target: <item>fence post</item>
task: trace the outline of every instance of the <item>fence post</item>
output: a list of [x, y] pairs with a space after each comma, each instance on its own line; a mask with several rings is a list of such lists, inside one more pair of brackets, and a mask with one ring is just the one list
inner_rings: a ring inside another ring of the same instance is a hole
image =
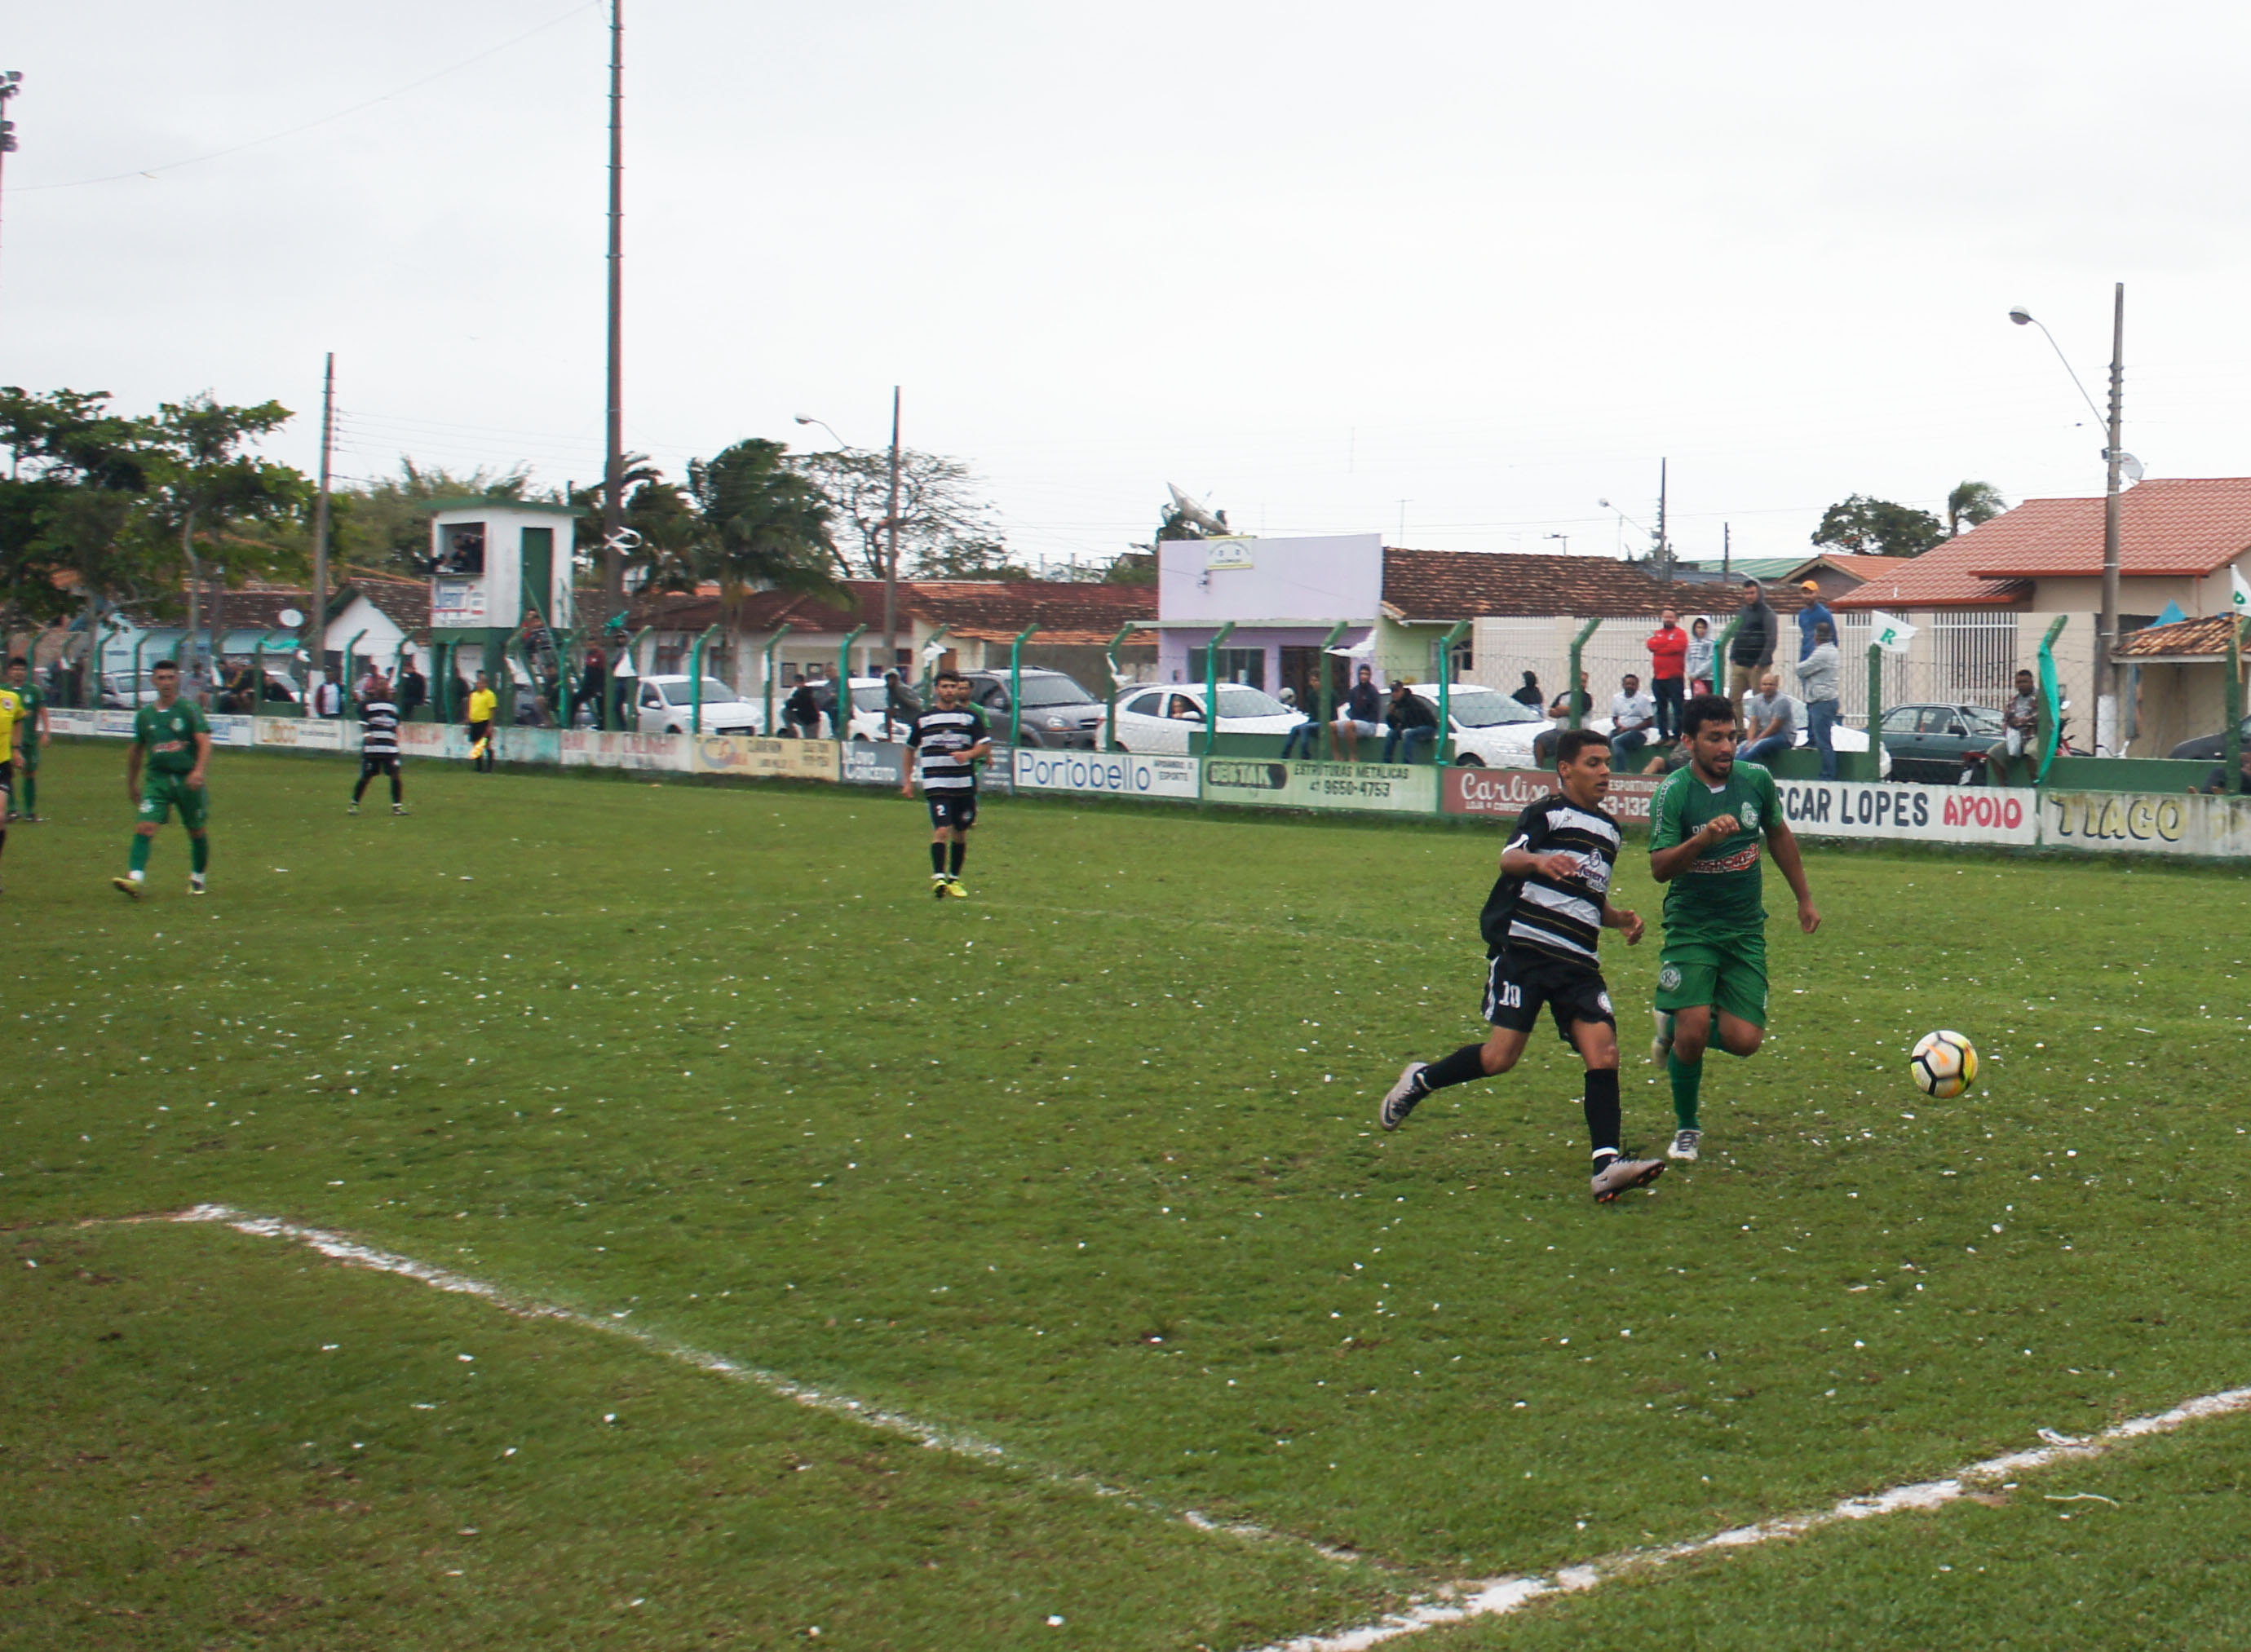
[[2044, 722], [2041, 731], [2042, 757], [2033, 781], [2036, 785], [2044, 781], [2061, 743], [2061, 695], [2053, 651], [2054, 642], [2067, 624], [2068, 615], [2061, 615], [2051, 624], [2039, 648], [2040, 687]]
[[919, 688], [919, 695], [925, 710], [934, 705], [934, 680], [937, 670], [937, 660], [943, 651], [932, 652], [934, 646], [951, 632], [951, 625], [941, 625], [925, 639], [923, 648], [923, 667]]
[[1472, 622], [1465, 619], [1457, 622], [1441, 639], [1439, 646], [1439, 684], [1438, 729], [1434, 744], [1434, 766], [1443, 770], [1451, 760], [1451, 731], [1450, 716], [1452, 647], [1470, 628]]
[[[140, 695], [142, 683], [142, 654], [149, 640], [149, 633], [144, 631], [136, 638], [133, 654], [132, 708], [136, 713], [141, 702]], [[99, 671], [97, 671], [97, 690], [99, 688]], [[97, 692], [96, 702], [99, 707], [99, 695]]]
[[2228, 675], [2225, 685], [2227, 724], [2224, 740], [2224, 794], [2240, 794], [2245, 790], [2241, 776], [2242, 742], [2241, 725], [2243, 717], [2242, 643], [2245, 622], [2238, 621], [2231, 625], [2226, 664]]
[[1010, 713], [1009, 743], [1012, 766], [1021, 732], [1021, 654], [1023, 645], [1042, 628], [1036, 624], [1028, 626], [1012, 640], [1010, 660]]
[[1217, 655], [1221, 646], [1236, 627], [1236, 622], [1228, 621], [1216, 630], [1207, 646], [1207, 684], [1206, 728], [1203, 755], [1207, 757], [1216, 755], [1216, 692], [1218, 685]]
[[354, 654], [360, 642], [368, 632], [364, 627], [351, 638], [343, 653], [342, 660], [342, 674], [345, 682], [341, 686], [344, 693], [348, 695], [352, 680], [351, 666]]
[[1119, 652], [1128, 637], [1139, 628], [1137, 625], [1128, 624], [1121, 627], [1111, 640], [1106, 651], [1110, 680], [1107, 695], [1107, 711], [1104, 750], [1111, 753], [1119, 750], [1116, 731], [1117, 705], [1122, 688], [1119, 674]]
[[854, 642], [869, 628], [864, 624], [855, 627], [844, 636], [840, 649], [840, 674], [836, 686], [834, 722], [835, 737], [840, 743], [839, 761], [842, 762], [842, 743], [848, 739], [850, 721], [855, 709], [851, 697], [850, 650]]
[[1581, 727], [1581, 658], [1584, 645], [1603, 621], [1598, 618], [1588, 620], [1576, 634], [1569, 647], [1566, 684], [1567, 728], [1576, 729]]
[[703, 655], [708, 642], [720, 627], [716, 622], [700, 633], [695, 643], [691, 657], [691, 734], [700, 735]]
[[1333, 682], [1333, 670], [1330, 664], [1331, 653], [1350, 626], [1350, 621], [1338, 621], [1321, 645], [1318, 660], [1319, 675], [1317, 700], [1320, 725], [1318, 739], [1326, 744], [1333, 761], [1335, 756], [1333, 727], [1334, 697]]
[[774, 653], [784, 639], [794, 628], [791, 623], [784, 622], [774, 632], [764, 652], [765, 714], [762, 733], [769, 738], [776, 736], [774, 688]]
[[1867, 651], [1867, 708], [1868, 754], [1872, 765], [1871, 780], [1880, 781], [1883, 777], [1883, 749], [1881, 744], [1883, 652], [1880, 645], [1871, 641]]

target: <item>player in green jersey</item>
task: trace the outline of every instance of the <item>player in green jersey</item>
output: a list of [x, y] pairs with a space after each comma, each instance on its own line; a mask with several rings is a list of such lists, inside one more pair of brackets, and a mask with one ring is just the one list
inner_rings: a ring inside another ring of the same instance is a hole
[[1698, 1105], [1704, 1053], [1712, 1042], [1738, 1057], [1749, 1058], [1763, 1042], [1769, 1006], [1761, 866], [1763, 840], [1797, 899], [1799, 928], [1810, 936], [1820, 924], [1794, 834], [1787, 823], [1772, 777], [1762, 765], [1735, 761], [1737, 737], [1733, 708], [1723, 696], [1699, 695], [1680, 714], [1692, 762], [1663, 782], [1653, 800], [1650, 869], [1654, 881], [1667, 887], [1655, 1006], [1659, 1032], [1653, 1054], [1664, 1055], [1671, 1081], [1678, 1129], [1668, 1158], [1697, 1160], [1702, 1135]]
[[155, 835], [176, 806], [191, 840], [190, 895], [204, 895], [208, 861], [206, 772], [212, 745], [210, 725], [200, 707], [179, 698], [179, 672], [175, 661], [158, 661], [150, 673], [158, 699], [136, 712], [134, 741], [128, 750], [128, 790], [137, 805], [139, 823], [132, 843], [128, 874], [112, 880], [114, 887], [135, 901], [140, 898]]
[[15, 809], [10, 819], [29, 823], [41, 823], [42, 818], [37, 812], [37, 781], [43, 748], [51, 742], [51, 722], [46, 695], [31, 683], [28, 660], [17, 656], [7, 662], [6, 684], [17, 699], [24, 722], [16, 775]]

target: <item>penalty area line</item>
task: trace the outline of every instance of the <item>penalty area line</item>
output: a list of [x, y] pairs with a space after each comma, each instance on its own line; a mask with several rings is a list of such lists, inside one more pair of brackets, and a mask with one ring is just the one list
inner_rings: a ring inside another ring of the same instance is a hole
[[298, 1244], [344, 1264], [403, 1277], [441, 1291], [468, 1296], [520, 1317], [550, 1319], [624, 1338], [658, 1356], [716, 1375], [748, 1383], [798, 1405], [909, 1440], [925, 1448], [1031, 1475], [1050, 1484], [1112, 1500], [1205, 1534], [1294, 1547], [1340, 1565], [1377, 1566], [1368, 1556], [1306, 1538], [1161, 1503], [1146, 1495], [1077, 1475], [1023, 1463], [996, 1442], [812, 1386], [672, 1340], [623, 1323], [623, 1316], [603, 1317], [518, 1296], [490, 1282], [359, 1242], [343, 1234], [207, 1203], [160, 1219], [174, 1222], [221, 1225], [252, 1237], [278, 1239]]
[[2098, 1458], [2142, 1438], [2173, 1432], [2192, 1422], [2251, 1411], [2251, 1388], [2237, 1388], [2191, 1399], [2162, 1413], [2130, 1419], [2089, 1435], [2074, 1437], [2041, 1428], [2042, 1447], [1975, 1462], [1943, 1479], [1902, 1485], [1865, 1496], [1847, 1498], [1821, 1510], [1768, 1520], [1670, 1545], [1617, 1554], [1541, 1575], [1509, 1576], [1457, 1583], [1398, 1612], [1356, 1627], [1276, 1642], [1260, 1652], [1362, 1652], [1391, 1641], [1472, 1620], [1509, 1615], [1541, 1598], [1582, 1593], [1666, 1565], [1805, 1535], [1835, 1524], [1908, 1510], [1933, 1510], [2010, 1479], [2063, 1463]]

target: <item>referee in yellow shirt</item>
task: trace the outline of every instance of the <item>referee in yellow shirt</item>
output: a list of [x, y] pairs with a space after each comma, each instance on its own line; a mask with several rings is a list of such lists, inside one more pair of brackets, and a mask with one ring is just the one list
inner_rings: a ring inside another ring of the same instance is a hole
[[0, 688], [0, 849], [4, 849], [5, 833], [4, 824], [14, 793], [16, 768], [23, 760], [22, 742], [28, 715], [24, 702], [13, 688]]
[[495, 767], [492, 749], [493, 729], [498, 702], [488, 673], [479, 673], [468, 699], [468, 714], [474, 768], [478, 771], [491, 772]]

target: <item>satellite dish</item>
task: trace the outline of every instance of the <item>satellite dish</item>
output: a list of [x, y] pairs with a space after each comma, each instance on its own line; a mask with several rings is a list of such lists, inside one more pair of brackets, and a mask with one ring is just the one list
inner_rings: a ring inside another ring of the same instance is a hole
[[279, 611], [277, 618], [281, 626], [293, 628], [301, 626], [304, 620], [304, 616], [301, 612], [294, 607], [285, 607]]
[[1230, 533], [1222, 513], [1213, 513], [1196, 500], [1168, 482], [1167, 488], [1175, 510], [1183, 520], [1215, 535], [1225, 536]]
[[2121, 469], [2129, 481], [2137, 483], [2143, 480], [2144, 473], [2144, 467], [2141, 460], [2130, 453], [2120, 454]]

